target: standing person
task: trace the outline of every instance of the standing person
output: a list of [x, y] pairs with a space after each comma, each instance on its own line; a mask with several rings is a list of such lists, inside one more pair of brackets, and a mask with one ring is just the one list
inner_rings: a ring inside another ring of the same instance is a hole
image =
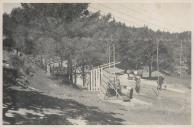
[[128, 76], [129, 79], [130, 72], [132, 71], [128, 70], [126, 72]]
[[164, 79], [165, 79], [163, 75], [160, 75], [158, 78], [157, 83], [158, 85], [157, 90], [161, 90], [162, 88], [163, 82], [164, 84]]
[[140, 91], [140, 87], [141, 81], [140, 76], [137, 76], [135, 77], [136, 85], [135, 89], [138, 94]]

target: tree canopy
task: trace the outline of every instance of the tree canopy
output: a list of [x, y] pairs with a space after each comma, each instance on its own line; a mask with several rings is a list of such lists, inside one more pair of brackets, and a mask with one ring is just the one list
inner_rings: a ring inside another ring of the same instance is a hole
[[[180, 49], [180, 40], [184, 40], [183, 45], [183, 57], [188, 67], [191, 65], [191, 49], [190, 51], [191, 43], [191, 32], [173, 33], [159, 31], [154, 31], [145, 26], [140, 28], [129, 27], [122, 23], [115, 21], [111, 14], [103, 15], [99, 12], [89, 12], [87, 3], [70, 3], [66, 4], [62, 3], [49, 4], [45, 3], [22, 3], [21, 6], [12, 10], [11, 14], [3, 14], [3, 33], [5, 37], [11, 39], [16, 44], [9, 46], [28, 54], [47, 56], [48, 58], [58, 56], [62, 61], [67, 59], [71, 66], [76, 65], [86, 65], [93, 66], [102, 64], [107, 62], [107, 44], [115, 44], [116, 48], [116, 60], [121, 62], [121, 67], [125, 69], [135, 69], [142, 68], [142, 66], [152, 66], [153, 70], [156, 69], [156, 53], [157, 43], [159, 43], [159, 61], [160, 69], [174, 71], [173, 67], [178, 64]], [[71, 75], [71, 68], [69, 72]]]

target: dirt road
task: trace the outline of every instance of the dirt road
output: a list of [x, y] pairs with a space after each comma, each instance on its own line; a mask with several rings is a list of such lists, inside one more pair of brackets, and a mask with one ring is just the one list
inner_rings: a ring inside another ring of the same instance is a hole
[[191, 124], [191, 106], [190, 101], [191, 93], [189, 89], [185, 89], [183, 94], [175, 91], [170, 91], [166, 90], [161, 92], [159, 97], [157, 97], [152, 89], [155, 87], [150, 84], [145, 82], [142, 86], [140, 94], [134, 94], [134, 99], [130, 102], [124, 102], [117, 100], [108, 101], [100, 98], [99, 97], [97, 92], [90, 92], [86, 90], [82, 90], [74, 88], [68, 85], [60, 85], [55, 81], [48, 78], [42, 70], [39, 70], [34, 76], [32, 86], [38, 90], [43, 93], [30, 92], [24, 91], [17, 91], [17, 102], [18, 110], [10, 110], [7, 114], [8, 119], [3, 124], [67, 124], [122, 124]]

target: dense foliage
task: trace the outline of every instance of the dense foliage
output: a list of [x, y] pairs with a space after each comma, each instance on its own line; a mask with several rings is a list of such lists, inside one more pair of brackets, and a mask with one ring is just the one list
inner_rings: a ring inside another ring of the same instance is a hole
[[150, 67], [150, 76], [152, 71], [156, 69], [156, 55], [157, 43], [159, 43], [159, 60], [160, 70], [165, 70], [171, 72], [176, 72], [175, 67], [179, 65], [180, 51], [180, 41], [183, 41], [183, 64], [188, 68], [189, 74], [191, 67], [191, 32], [174, 33], [158, 31], [154, 31], [145, 26], [140, 28], [129, 27], [124, 24], [115, 21], [113, 17], [109, 14], [105, 15], [100, 14], [100, 12], [92, 12], [88, 11], [88, 4], [46, 4], [38, 3], [34, 4], [30, 3], [22, 3], [21, 6], [12, 10], [11, 14], [3, 14], [3, 33], [6, 38], [4, 41], [4, 46], [13, 47], [19, 51], [37, 56], [43, 56], [47, 58], [58, 56], [62, 60], [68, 60], [68, 70], [69, 78], [72, 82], [73, 65], [85, 67], [85, 65], [93, 66], [108, 62], [107, 61], [107, 45], [113, 43], [116, 45], [116, 60], [121, 62], [121, 67], [125, 69], [138, 69], [144, 66]]

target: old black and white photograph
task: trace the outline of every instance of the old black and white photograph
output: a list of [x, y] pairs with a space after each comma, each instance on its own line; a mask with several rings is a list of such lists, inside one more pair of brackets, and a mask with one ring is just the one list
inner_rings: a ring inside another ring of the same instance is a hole
[[192, 125], [191, 110], [191, 92], [192, 88], [191, 79], [191, 52], [192, 22], [191, 3], [165, 2], [149, 2], [144, 3], [126, 2], [115, 3], [110, 1], [106, 3], [82, 2], [54, 3], [6, 2], [2, 3], [2, 102], [2, 115], [3, 125], [113, 125]]

